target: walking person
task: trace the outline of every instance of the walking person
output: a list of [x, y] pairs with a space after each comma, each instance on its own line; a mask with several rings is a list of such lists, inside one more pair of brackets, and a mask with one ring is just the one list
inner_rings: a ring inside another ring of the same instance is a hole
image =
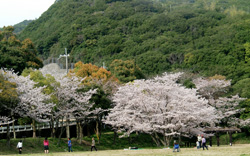
[[96, 151], [97, 151], [97, 150], [95, 146], [95, 141], [93, 137], [92, 140], [91, 152], [94, 147]]
[[202, 143], [203, 151], [205, 146], [208, 151], [208, 147], [206, 145], [206, 140], [204, 136], [202, 136]]
[[22, 149], [23, 143], [22, 145], [22, 140], [20, 140], [17, 145], [17, 148], [19, 152], [19, 154], [22, 154]]
[[68, 138], [68, 151], [71, 152], [69, 151], [73, 152], [72, 149], [72, 143], [70, 138]]
[[47, 137], [46, 137], [43, 143], [44, 145], [44, 151], [45, 153], [49, 153], [49, 141], [47, 139]]
[[202, 138], [200, 134], [197, 136], [197, 139], [199, 143], [199, 150], [201, 148], [202, 144]]

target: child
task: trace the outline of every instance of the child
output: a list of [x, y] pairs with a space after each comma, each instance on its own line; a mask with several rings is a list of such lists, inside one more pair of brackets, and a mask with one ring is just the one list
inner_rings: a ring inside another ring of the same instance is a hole
[[49, 141], [47, 139], [47, 137], [46, 137], [43, 143], [44, 143], [44, 151], [45, 153], [49, 153]]
[[196, 143], [197, 149], [200, 149], [200, 145], [198, 139]]
[[19, 149], [19, 154], [22, 154], [22, 140], [20, 140], [17, 145], [18, 151]]

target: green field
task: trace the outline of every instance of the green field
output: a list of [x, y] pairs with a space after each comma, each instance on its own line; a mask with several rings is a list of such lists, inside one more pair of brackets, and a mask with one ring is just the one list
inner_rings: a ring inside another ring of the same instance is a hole
[[[245, 133], [241, 133], [233, 134], [233, 146], [229, 146], [229, 136], [226, 134], [220, 136], [220, 144], [223, 146], [217, 147], [216, 144], [216, 139], [217, 138], [213, 137], [213, 146], [208, 151], [198, 150], [194, 148], [181, 148], [181, 152], [173, 154], [172, 149], [163, 149], [163, 147], [156, 147], [151, 138], [148, 134], [131, 135], [130, 141], [126, 138], [117, 138], [115, 145], [113, 142], [113, 132], [103, 132], [102, 137], [100, 144], [97, 143], [96, 146], [99, 152], [90, 152], [91, 138], [96, 137], [95, 135], [88, 137], [86, 136], [82, 139], [84, 140], [82, 144], [78, 144], [76, 138], [72, 138], [73, 153], [67, 153], [67, 139], [63, 137], [59, 145], [59, 140], [56, 138], [49, 138], [50, 146], [50, 155], [60, 156], [63, 155], [87, 155], [91, 156], [98, 155], [102, 156], [109, 155], [163, 155], [167, 156], [174, 155], [188, 155], [221, 156], [225, 155], [226, 156], [250, 156], [250, 137], [245, 135]], [[38, 138], [32, 139], [34, 138], [27, 138], [23, 139], [23, 155], [44, 155], [43, 150], [43, 142], [44, 138]], [[11, 139], [10, 147], [5, 146], [7, 143], [5, 139], [1, 139], [0, 142], [0, 155], [14, 155], [19, 153], [16, 148], [17, 142], [21, 139]], [[141, 148], [141, 150], [123, 150], [124, 148], [128, 148], [129, 146], [133, 147], [134, 146]], [[195, 142], [189, 140], [192, 144], [192, 146], [195, 146]], [[182, 141], [184, 142], [189, 141], [183, 138]]]
[[[66, 152], [52, 153], [47, 154], [47, 155], [54, 156], [119, 156], [169, 156], [177, 156], [175, 155], [182, 156], [250, 156], [250, 144], [238, 144], [231, 147], [231, 146], [210, 147], [209, 150], [198, 150], [195, 148], [181, 148], [181, 151], [177, 153], [177, 152], [173, 153], [171, 149], [150, 149], [130, 150], [110, 150], [100, 151], [94, 152], [96, 151], [90, 152], [76, 152], [70, 153]], [[27, 154], [28, 155], [37, 156], [42, 155], [46, 155], [43, 153], [39, 153], [41, 154]], [[25, 155], [27, 155], [26, 154], [22, 154]]]

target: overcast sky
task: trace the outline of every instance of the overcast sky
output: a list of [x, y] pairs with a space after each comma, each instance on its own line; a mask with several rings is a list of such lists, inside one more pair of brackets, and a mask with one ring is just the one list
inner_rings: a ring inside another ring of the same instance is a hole
[[0, 0], [0, 27], [11, 25], [14, 25], [21, 22], [25, 20], [29, 20], [39, 18], [41, 14], [47, 10], [55, 1], [56, 0]]

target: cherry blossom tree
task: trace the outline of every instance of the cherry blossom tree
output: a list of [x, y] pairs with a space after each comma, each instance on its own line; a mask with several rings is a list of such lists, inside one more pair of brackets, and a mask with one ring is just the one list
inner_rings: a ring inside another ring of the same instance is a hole
[[9, 125], [14, 123], [15, 120], [12, 120], [11, 118], [4, 116], [0, 116], [0, 126], [4, 126], [7, 125], [7, 146], [11, 147], [10, 146], [10, 126]]
[[220, 121], [221, 125], [224, 126], [239, 126], [242, 121], [241, 120], [241, 119], [236, 116], [238, 114], [242, 112], [243, 110], [243, 109], [239, 107], [239, 103], [243, 100], [245, 99], [243, 98], [241, 98], [237, 95], [229, 97], [220, 97], [212, 102], [210, 102], [210, 105], [216, 108], [218, 113], [222, 118]]
[[[135, 80], [134, 82], [128, 83], [118, 89], [118, 92], [114, 95], [113, 99], [115, 103], [115, 106], [107, 117], [104, 122], [112, 126], [116, 129], [121, 131], [125, 131], [124, 135], [129, 135], [134, 132], [142, 132], [150, 134], [157, 145], [163, 144], [164, 145], [168, 145], [171, 138], [176, 135], [189, 136], [195, 135], [202, 132], [205, 127], [214, 126], [218, 121], [218, 117], [214, 108], [208, 105], [208, 101], [200, 96], [197, 95], [197, 89], [188, 89], [176, 83], [177, 80], [182, 73], [168, 74], [164, 72], [163, 76], [148, 80]], [[164, 136], [162, 140], [160, 136]]]
[[216, 99], [221, 96], [228, 92], [228, 88], [231, 86], [231, 82], [230, 80], [220, 79], [208, 79], [201, 77], [198, 78], [193, 80], [193, 82], [198, 90], [199, 94], [206, 98], [206, 99], [211, 100]]
[[[9, 73], [13, 73], [13, 71], [9, 71], [5, 69], [0, 69], [0, 90], [1, 88], [0, 97], [0, 112], [2, 116], [5, 116], [12, 119], [12, 121], [14, 121], [14, 109], [16, 106], [18, 100], [18, 96], [16, 90], [16, 84], [9, 81]], [[3, 120], [3, 122], [7, 122], [6, 127], [7, 125], [7, 141], [9, 146], [10, 144], [10, 124], [12, 123], [13, 128], [14, 126], [14, 122], [8, 122], [10, 121], [8, 120]], [[15, 130], [13, 130], [13, 135], [16, 139]]]
[[241, 99], [238, 95], [223, 97], [227, 92], [228, 94], [228, 90], [231, 85], [231, 81], [230, 80], [220, 79], [210, 79], [201, 77], [194, 80], [193, 81], [196, 86], [198, 90], [198, 92], [201, 96], [206, 98], [209, 102], [208, 104], [216, 109], [218, 113], [221, 118], [220, 123], [221, 126], [229, 126], [229, 127], [234, 126], [238, 126], [242, 125], [240, 124], [245, 122], [236, 116], [244, 110], [240, 108], [239, 103], [244, 100], [246, 99], [242, 98]]
[[[229, 80], [225, 80], [225, 76], [223, 79], [217, 79], [218, 75], [217, 76], [209, 78], [200, 78], [196, 79], [193, 81], [197, 88], [200, 95], [204, 97], [209, 101], [209, 105], [215, 108], [218, 113], [220, 117], [220, 122], [217, 126], [224, 127], [228, 127], [232, 128], [239, 127], [243, 127], [250, 124], [250, 119], [246, 120], [240, 119], [239, 116], [241, 115], [239, 114], [245, 110], [239, 107], [241, 106], [239, 105], [241, 101], [245, 100], [244, 98], [240, 98], [238, 95], [230, 96], [225, 97], [225, 94], [229, 93], [228, 92], [228, 90], [231, 85], [231, 81]], [[230, 143], [232, 146], [232, 132], [230, 131], [229, 133]], [[219, 145], [219, 135], [220, 134], [216, 133], [217, 139], [217, 145]], [[219, 76], [220, 78], [223, 76]]]
[[29, 117], [33, 119], [33, 124], [32, 122], [33, 130], [33, 137], [36, 137], [36, 126], [35, 121], [40, 122], [47, 122], [49, 121], [49, 117], [51, 114], [52, 107], [56, 106], [52, 103], [46, 102], [49, 100], [50, 96], [43, 93], [43, 89], [46, 87], [34, 87], [35, 83], [34, 81], [30, 80], [29, 76], [25, 77], [21, 76], [19, 76], [15, 73], [12, 71], [5, 70], [5, 77], [11, 82], [17, 83], [16, 84], [16, 88], [18, 95], [18, 103], [16, 107], [11, 109], [16, 113], [23, 117]]
[[7, 125], [12, 123], [16, 120], [10, 120], [12, 119], [5, 116], [0, 116], [0, 126]]
[[[84, 87], [81, 83], [81, 79], [78, 78], [74, 76], [62, 76], [60, 77], [56, 77], [56, 79], [60, 84], [60, 85], [57, 89], [56, 93], [59, 101], [58, 110], [58, 116], [65, 116], [67, 121], [66, 132], [68, 138], [70, 138], [70, 134], [69, 127], [68, 123], [70, 118], [75, 118], [79, 124], [89, 115], [92, 113], [96, 113], [99, 111], [97, 110], [92, 110], [94, 111], [89, 110], [93, 107], [93, 103], [88, 102], [92, 96], [96, 91], [97, 90], [92, 90], [86, 91], [84, 92], [80, 90], [84, 88]], [[79, 135], [82, 136], [82, 128], [80, 125], [79, 130]]]
[[[58, 68], [57, 65], [53, 64], [53, 69], [51, 70], [41, 69], [41, 71], [44, 75], [49, 74], [53, 75], [57, 81], [61, 83], [60, 87], [55, 87], [57, 91], [56, 92], [58, 99], [59, 99], [58, 110], [61, 109], [57, 113], [59, 118], [63, 113], [63, 115], [68, 114], [68, 119], [75, 118], [77, 122], [77, 137], [81, 143], [82, 133], [82, 129], [83, 125], [90, 121], [96, 120], [96, 129], [97, 135], [99, 134], [98, 125], [98, 118], [101, 117], [104, 111], [102, 105], [98, 103], [93, 104], [88, 101], [95, 102], [99, 100], [95, 100], [99, 97], [100, 90], [106, 92], [110, 93], [115, 90], [117, 84], [116, 79], [112, 76], [110, 72], [107, 71], [103, 68], [99, 68], [96, 66], [88, 64], [89, 65], [85, 65], [80, 62], [76, 64], [76, 68], [67, 75], [57, 72], [59, 70], [52, 70]], [[73, 94], [77, 94], [81, 96], [87, 98], [85, 102], [79, 101], [72, 96]], [[66, 132], [69, 137], [69, 126], [67, 126]], [[88, 90], [90, 90], [91, 95], [88, 95]], [[94, 93], [93, 88], [96, 88]], [[101, 96], [107, 96], [102, 94], [101, 94]], [[87, 72], [89, 74], [83, 74]], [[67, 100], [63, 99], [67, 97]], [[68, 106], [70, 109], [66, 109]], [[68, 122], [65, 123], [68, 125]], [[63, 111], [67, 110], [67, 112]], [[85, 66], [87, 69], [86, 71]]]
[[[10, 118], [2, 116], [0, 116], [0, 126], [7, 124], [8, 124], [12, 123], [10, 122]], [[0, 89], [0, 94], [2, 91], [2, 89]]]

